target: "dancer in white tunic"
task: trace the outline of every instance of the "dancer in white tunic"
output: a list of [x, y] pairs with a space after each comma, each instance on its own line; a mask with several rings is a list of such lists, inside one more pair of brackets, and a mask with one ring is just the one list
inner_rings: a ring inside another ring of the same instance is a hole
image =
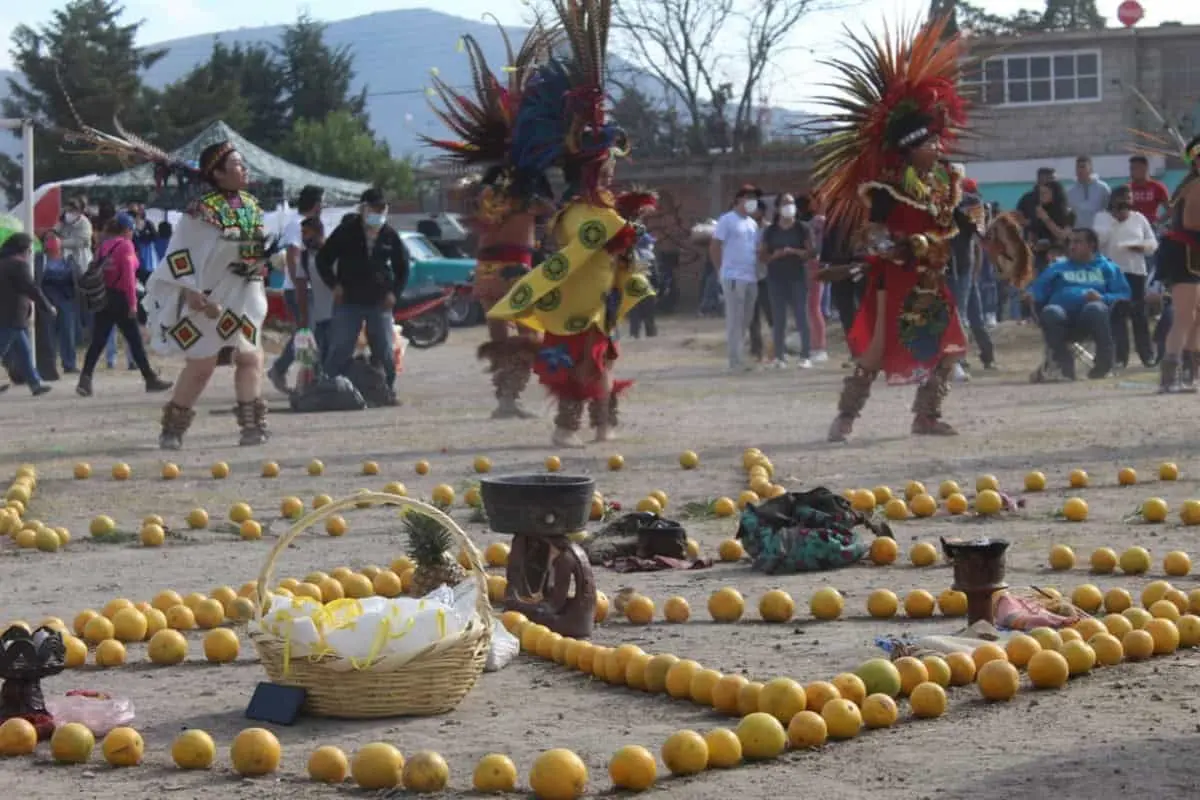
[[240, 445], [256, 445], [267, 441], [266, 405], [261, 392], [263, 360], [260, 338], [267, 307], [263, 275], [267, 255], [262, 210], [254, 197], [245, 191], [249, 179], [243, 158], [228, 141], [208, 146], [200, 156], [199, 177], [214, 189], [192, 204], [174, 230], [163, 261], [148, 281], [146, 298], [154, 347], [160, 352], [182, 354], [187, 364], [178, 376], [172, 398], [163, 408], [160, 448], [178, 450], [195, 414], [193, 407], [207, 385], [223, 352], [232, 354]]

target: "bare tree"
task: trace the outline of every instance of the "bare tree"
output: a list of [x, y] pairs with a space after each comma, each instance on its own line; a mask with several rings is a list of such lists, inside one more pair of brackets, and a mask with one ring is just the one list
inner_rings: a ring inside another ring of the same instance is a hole
[[822, 0], [614, 0], [615, 51], [637, 69], [653, 77], [662, 87], [668, 103], [675, 101], [686, 115], [691, 134], [689, 143], [693, 152], [705, 152], [713, 146], [741, 151], [757, 140], [756, 99], [770, 65], [787, 50], [785, 42], [806, 14], [830, 4]]
[[[622, 90], [635, 88], [667, 113], [674, 113], [686, 133], [687, 149], [694, 154], [704, 154], [715, 148], [741, 151], [759, 142], [756, 104], [768, 70], [787, 51], [786, 40], [808, 13], [851, 4], [857, 0], [613, 0], [613, 31], [610, 64], [612, 85]], [[527, 0], [534, 17], [546, 18], [546, 0]]]

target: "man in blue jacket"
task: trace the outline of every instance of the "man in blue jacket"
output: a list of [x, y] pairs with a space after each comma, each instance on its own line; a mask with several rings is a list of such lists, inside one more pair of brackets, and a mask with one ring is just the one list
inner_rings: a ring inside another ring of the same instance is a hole
[[1111, 309], [1116, 303], [1130, 301], [1131, 290], [1121, 270], [1098, 252], [1098, 240], [1094, 230], [1081, 228], [1070, 233], [1067, 257], [1048, 266], [1027, 289], [1036, 305], [1045, 342], [1059, 364], [1066, 379], [1074, 380], [1074, 360], [1068, 347], [1071, 341], [1086, 338], [1094, 339], [1096, 347], [1095, 364], [1088, 374], [1091, 379], [1102, 378], [1112, 370], [1114, 355], [1114, 347], [1110, 322]]

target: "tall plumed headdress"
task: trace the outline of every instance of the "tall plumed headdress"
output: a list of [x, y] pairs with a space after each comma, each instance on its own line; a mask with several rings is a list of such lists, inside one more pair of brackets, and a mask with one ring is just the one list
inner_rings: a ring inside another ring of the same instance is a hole
[[437, 102], [431, 101], [432, 110], [457, 138], [449, 139], [421, 136], [423, 142], [444, 152], [446, 160], [475, 167], [494, 168], [507, 164], [514, 124], [528, 82], [538, 61], [548, 57], [560, 34], [537, 23], [530, 29], [519, 50], [515, 52], [505, 29], [498, 25], [504, 42], [507, 61], [500, 76], [491, 68], [477, 40], [468, 35], [462, 37], [461, 44], [467, 55], [471, 72], [472, 92], [464, 95], [435, 74], [432, 79], [431, 93]]
[[553, 6], [569, 47], [569, 57], [555, 56], [537, 68], [526, 87], [514, 129], [510, 154], [511, 161], [517, 168], [542, 170], [562, 166], [570, 181], [580, 184], [570, 188], [594, 199], [601, 171], [614, 154], [623, 154], [627, 146], [625, 134], [608, 116], [605, 88], [607, 45], [610, 24], [612, 0], [553, 0]]
[[203, 183], [209, 180], [213, 169], [233, 150], [232, 144], [226, 142], [228, 149], [221, 153], [219, 158], [210, 157], [207, 165], [196, 162], [179, 160], [124, 128], [118, 119], [114, 118], [113, 123], [116, 134], [107, 133], [79, 122], [77, 129], [61, 131], [64, 141], [81, 147], [83, 152], [115, 157], [125, 168], [146, 164], [152, 165], [156, 187], [161, 188], [172, 180], [185, 187]]
[[899, 170], [909, 152], [935, 137], [949, 153], [965, 132], [967, 101], [958, 91], [963, 53], [959, 36], [947, 36], [947, 16], [892, 31], [885, 28], [882, 36], [848, 34], [853, 57], [826, 62], [838, 75], [831, 85], [839, 94], [821, 99], [833, 111], [812, 127], [824, 136], [815, 146], [814, 180], [819, 187], [818, 198], [831, 216], [860, 221], [865, 212], [857, 192], [861, 184], [884, 177], [890, 171]]

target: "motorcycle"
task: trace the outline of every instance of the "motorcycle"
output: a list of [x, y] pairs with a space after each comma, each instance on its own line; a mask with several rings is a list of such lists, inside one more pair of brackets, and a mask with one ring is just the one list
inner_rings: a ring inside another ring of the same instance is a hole
[[456, 287], [432, 287], [403, 294], [399, 297], [393, 311], [393, 318], [413, 347], [424, 349], [433, 347], [446, 341], [449, 333], [449, 303], [458, 290]]

